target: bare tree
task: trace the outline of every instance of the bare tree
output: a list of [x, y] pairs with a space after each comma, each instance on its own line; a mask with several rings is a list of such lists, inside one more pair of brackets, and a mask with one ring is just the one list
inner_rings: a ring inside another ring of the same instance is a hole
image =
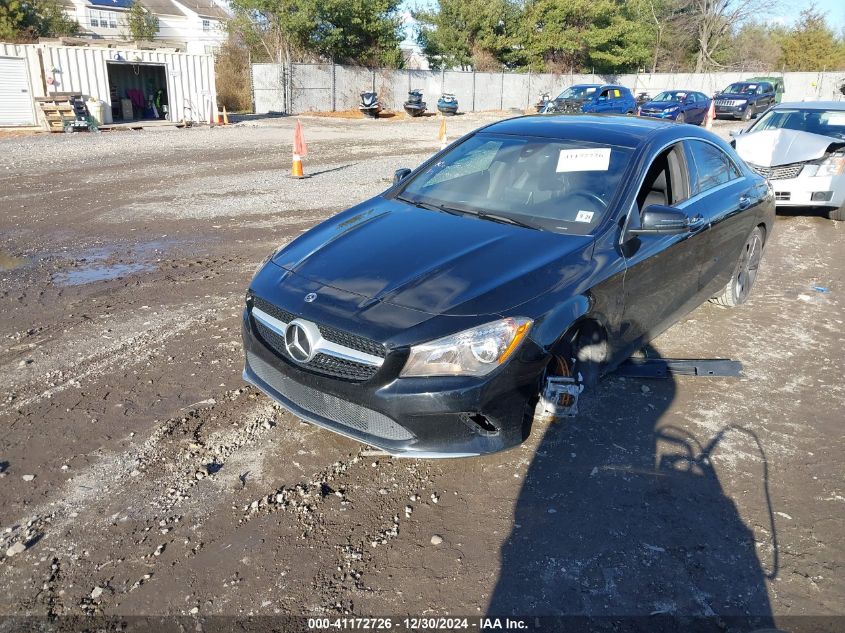
[[714, 58], [716, 53], [727, 41], [734, 30], [752, 17], [758, 17], [763, 13], [771, 13], [777, 4], [777, 0], [683, 0], [683, 11], [688, 32], [695, 37], [697, 50], [695, 68], [695, 72], [703, 72], [724, 66]]

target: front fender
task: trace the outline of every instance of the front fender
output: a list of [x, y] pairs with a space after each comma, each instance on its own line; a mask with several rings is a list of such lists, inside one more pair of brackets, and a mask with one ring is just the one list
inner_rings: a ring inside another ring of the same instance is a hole
[[590, 313], [594, 304], [592, 297], [586, 294], [579, 294], [561, 303], [548, 311], [542, 320], [535, 324], [532, 339], [547, 352], [551, 353], [559, 344], [564, 334]]

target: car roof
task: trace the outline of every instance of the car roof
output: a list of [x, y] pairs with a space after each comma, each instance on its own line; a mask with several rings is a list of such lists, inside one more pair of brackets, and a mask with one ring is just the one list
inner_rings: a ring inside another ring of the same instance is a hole
[[774, 109], [785, 109], [790, 108], [812, 110], [826, 110], [845, 111], [845, 102], [841, 101], [803, 101], [801, 102], [783, 102], [774, 106]]
[[694, 130], [693, 126], [680, 126], [675, 123], [629, 116], [609, 115], [597, 115], [540, 114], [512, 118], [497, 122], [485, 127], [480, 131], [520, 136], [532, 136], [610, 144], [625, 147], [637, 147], [662, 130], [676, 129], [680, 132], [688, 133]]

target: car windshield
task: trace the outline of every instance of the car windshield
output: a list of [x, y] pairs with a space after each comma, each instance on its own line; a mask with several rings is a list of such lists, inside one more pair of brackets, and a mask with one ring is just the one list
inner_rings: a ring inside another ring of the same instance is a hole
[[754, 132], [765, 130], [787, 129], [806, 132], [833, 137], [845, 140], [845, 109], [839, 110], [803, 109], [799, 108], [791, 109], [773, 109], [761, 117], [757, 123], [751, 128]]
[[688, 92], [678, 91], [666, 91], [658, 94], [652, 101], [659, 102], [680, 102], [687, 96]]
[[592, 98], [595, 94], [597, 90], [597, 86], [573, 86], [563, 91], [556, 99], [583, 99]]
[[585, 235], [590, 233], [601, 221], [630, 161], [631, 148], [585, 142], [543, 138], [529, 138], [480, 133], [469, 138], [409, 181], [397, 196], [404, 201], [435, 210], [476, 215], [484, 219], [522, 224], [535, 228], [563, 233]]
[[747, 94], [752, 95], [757, 93], [758, 86], [757, 84], [741, 83], [735, 83], [728, 86], [723, 92], [727, 94]]

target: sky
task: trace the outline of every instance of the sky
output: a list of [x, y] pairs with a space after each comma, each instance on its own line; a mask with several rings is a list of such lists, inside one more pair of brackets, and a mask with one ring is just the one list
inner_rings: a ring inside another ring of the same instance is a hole
[[[782, 0], [770, 13], [758, 15], [762, 20], [788, 25], [793, 23], [799, 18], [801, 11], [813, 4], [818, 10], [827, 14], [828, 22], [838, 34], [845, 26], [845, 2], [841, 0]], [[406, 40], [412, 39], [410, 11], [414, 9], [432, 8], [436, 6], [436, 0], [404, 0], [400, 8], [407, 14], [406, 25]]]

